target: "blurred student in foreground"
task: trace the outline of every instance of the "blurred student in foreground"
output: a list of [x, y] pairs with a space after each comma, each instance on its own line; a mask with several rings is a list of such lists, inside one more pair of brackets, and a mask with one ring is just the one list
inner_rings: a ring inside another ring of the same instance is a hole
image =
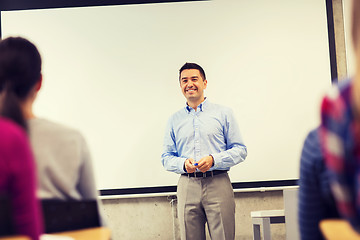
[[330, 187], [329, 178], [329, 172], [326, 168], [323, 153], [322, 155], [319, 138], [319, 128], [314, 128], [308, 135], [305, 140], [301, 156], [300, 166], [299, 193], [299, 201], [298, 214], [300, 235], [302, 240], [322, 240], [324, 239], [319, 228], [319, 224], [321, 220], [329, 218], [338, 218], [339, 216]]
[[[21, 100], [21, 109], [26, 119], [25, 123], [28, 127], [29, 131], [30, 139], [36, 162], [39, 182], [38, 197], [44, 199], [77, 200], [92, 199], [97, 199], [98, 193], [96, 189], [90, 155], [85, 141], [82, 135], [77, 131], [62, 125], [35, 116], [33, 112], [33, 104], [42, 85], [41, 57], [37, 49], [32, 43], [25, 39], [20, 37], [10, 37], [2, 41], [3, 49], [4, 47], [13, 60], [6, 63], [9, 70], [13, 76], [6, 79], [5, 85], [14, 89], [14, 95]], [[30, 45], [32, 50], [24, 51], [29, 48]]]
[[352, 225], [356, 231], [360, 232], [360, 1], [353, 1], [352, 24], [352, 37], [357, 63], [355, 77], [345, 80], [339, 82], [338, 86], [334, 86], [328, 94], [323, 100], [321, 111], [321, 120], [320, 139], [321, 145], [325, 159], [325, 163], [330, 173], [330, 184], [340, 215], [348, 220]]
[[[23, 75], [30, 78], [33, 77], [31, 69], [33, 67], [28, 68], [22, 64], [27, 61], [27, 57], [18, 57], [8, 44], [7, 41], [0, 41], [0, 116], [0, 155], [0, 195], [10, 201], [12, 222], [14, 228], [12, 232], [18, 235], [27, 235], [33, 240], [38, 240], [39, 236], [42, 231], [42, 220], [39, 203], [36, 197], [36, 171], [35, 164], [26, 132], [27, 128], [25, 120], [21, 110], [21, 104], [24, 99], [23, 93], [17, 89], [15, 84], [11, 84], [9, 80], [16, 82], [26, 81], [16, 73], [21, 71]], [[32, 44], [25, 42], [19, 50], [25, 55], [33, 52], [35, 48]]]

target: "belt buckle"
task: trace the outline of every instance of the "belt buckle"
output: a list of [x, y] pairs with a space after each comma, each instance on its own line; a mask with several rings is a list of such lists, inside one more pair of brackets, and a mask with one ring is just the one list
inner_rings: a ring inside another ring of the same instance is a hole
[[[215, 176], [213, 175], [213, 171], [208, 171], [210, 172], [205, 172], [204, 175], [204, 177], [211, 177]], [[208, 176], [207, 175], [208, 173]]]
[[212, 177], [214, 176], [213, 171], [211, 171], [207, 172], [209, 171], [203, 173], [203, 178]]

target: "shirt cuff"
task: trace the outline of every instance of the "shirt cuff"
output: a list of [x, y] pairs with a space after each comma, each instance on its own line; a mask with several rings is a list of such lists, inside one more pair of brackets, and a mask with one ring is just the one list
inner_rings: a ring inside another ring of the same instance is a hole
[[213, 164], [212, 168], [219, 168], [220, 166], [218, 159], [220, 158], [220, 153], [214, 153], [216, 154], [211, 154], [209, 155], [213, 157]]
[[185, 162], [187, 158], [181, 158], [180, 160], [179, 158], [179, 163], [180, 165], [178, 167], [179, 170], [181, 170], [180, 174], [185, 173], [187, 173], [185, 169]]

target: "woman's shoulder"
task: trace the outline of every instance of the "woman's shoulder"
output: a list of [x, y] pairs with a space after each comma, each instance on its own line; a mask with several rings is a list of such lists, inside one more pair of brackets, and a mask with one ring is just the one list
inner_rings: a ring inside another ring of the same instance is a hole
[[35, 119], [30, 119], [28, 122], [30, 134], [34, 134], [49, 135], [53, 137], [66, 136], [78, 137], [82, 137], [81, 133], [77, 130], [64, 124], [56, 122], [42, 118], [33, 118]]
[[12, 121], [2, 117], [0, 117], [0, 132], [2, 137], [0, 139], [4, 140], [7, 142], [12, 139], [26, 139], [26, 135], [25, 130], [20, 127], [19, 125]]

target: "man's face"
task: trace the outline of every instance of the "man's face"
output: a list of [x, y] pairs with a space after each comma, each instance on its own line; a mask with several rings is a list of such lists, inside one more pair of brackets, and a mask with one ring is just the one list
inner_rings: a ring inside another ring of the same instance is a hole
[[184, 95], [187, 100], [192, 102], [195, 101], [201, 100], [201, 102], [204, 98], [204, 89], [206, 89], [207, 84], [207, 80], [203, 79], [198, 69], [186, 69], [181, 72], [180, 77], [180, 86]]

